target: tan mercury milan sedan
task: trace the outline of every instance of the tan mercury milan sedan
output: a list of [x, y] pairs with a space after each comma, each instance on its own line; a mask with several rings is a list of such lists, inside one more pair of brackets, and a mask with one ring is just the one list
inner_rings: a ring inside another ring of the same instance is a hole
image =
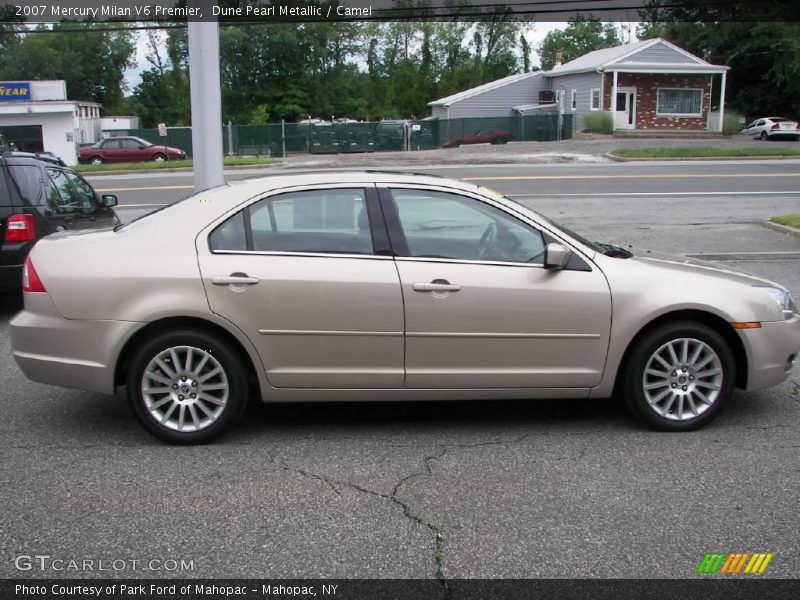
[[111, 394], [124, 385], [135, 414], [152, 434], [172, 443], [207, 442], [234, 424], [252, 395], [266, 402], [463, 399], [624, 397], [634, 416], [657, 429], [679, 431], [694, 429], [713, 420], [735, 389], [754, 390], [782, 383], [793, 368], [800, 345], [800, 317], [787, 290], [780, 285], [715, 265], [679, 257], [633, 253], [615, 246], [590, 242], [532, 211], [485, 188], [443, 178], [383, 172], [336, 172], [274, 176], [234, 183], [205, 191], [113, 230], [64, 232], [45, 237], [33, 249], [24, 268], [24, 309], [11, 320], [13, 355], [27, 377], [39, 382]]

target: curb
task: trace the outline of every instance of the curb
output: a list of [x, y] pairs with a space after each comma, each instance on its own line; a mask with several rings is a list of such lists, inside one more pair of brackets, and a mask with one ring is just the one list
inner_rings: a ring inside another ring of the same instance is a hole
[[800, 155], [792, 156], [782, 156], [778, 155], [772, 156], [741, 156], [733, 157], [729, 156], [707, 157], [645, 157], [635, 158], [618, 156], [610, 152], [601, 155], [605, 157], [617, 162], [638, 162], [661, 161], [684, 161], [688, 162], [697, 161], [714, 161], [725, 160], [729, 161], [746, 160], [800, 160]]
[[[193, 172], [194, 167], [177, 167], [175, 168], [141, 169], [109, 170], [95, 171], [76, 171], [84, 177], [90, 177], [112, 175], [147, 174], [170, 173], [178, 173]], [[263, 168], [273, 168], [283, 166], [282, 161], [268, 164], [240, 165], [223, 167], [224, 171], [235, 170], [241, 170]]]
[[789, 235], [800, 238], [800, 229], [780, 224], [770, 221], [764, 221], [760, 224], [767, 228], [777, 232]]

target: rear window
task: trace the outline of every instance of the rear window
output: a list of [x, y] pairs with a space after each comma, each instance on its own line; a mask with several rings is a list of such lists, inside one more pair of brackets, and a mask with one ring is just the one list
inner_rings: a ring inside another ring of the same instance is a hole
[[28, 203], [32, 205], [36, 205], [41, 203], [42, 185], [42, 178], [40, 170], [37, 166], [31, 165], [9, 165], [8, 169], [12, 180], [19, 192], [21, 197]]
[[5, 169], [0, 166], [0, 206], [11, 206], [11, 200], [6, 179]]

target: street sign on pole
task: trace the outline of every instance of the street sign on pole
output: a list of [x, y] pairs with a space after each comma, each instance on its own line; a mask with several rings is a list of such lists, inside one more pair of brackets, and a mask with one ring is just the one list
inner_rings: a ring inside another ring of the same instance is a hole
[[167, 135], [167, 129], [165, 123], [160, 123], [157, 125], [158, 131], [158, 135], [162, 137], [168, 136]]
[[[192, 125], [192, 149], [194, 164], [194, 190], [198, 192], [224, 184], [220, 75], [219, 34], [218, 19], [203, 21], [189, 21], [188, 30], [190, 90]], [[212, 15], [213, 0], [189, 0], [188, 4], [198, 7], [206, 15]]]

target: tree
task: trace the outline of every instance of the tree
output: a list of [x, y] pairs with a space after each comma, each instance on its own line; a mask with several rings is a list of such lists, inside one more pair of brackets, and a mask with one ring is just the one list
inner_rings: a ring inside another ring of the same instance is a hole
[[3, 53], [3, 59], [0, 63], [0, 79], [62, 79], [66, 81], [68, 97], [72, 99], [93, 101], [102, 104], [106, 113], [114, 113], [122, 101], [125, 87], [123, 73], [129, 66], [133, 66], [132, 57], [134, 48], [130, 31], [107, 31], [107, 25], [89, 22], [59, 22], [50, 27], [41, 25], [30, 33], [17, 34], [17, 43], [8, 44]]
[[539, 48], [539, 53], [542, 69], [549, 70], [555, 66], [557, 51], [562, 53], [564, 64], [592, 51], [620, 45], [621, 41], [615, 27], [612, 23], [602, 23], [596, 20], [572, 19], [566, 29], [549, 32], [545, 37]]

